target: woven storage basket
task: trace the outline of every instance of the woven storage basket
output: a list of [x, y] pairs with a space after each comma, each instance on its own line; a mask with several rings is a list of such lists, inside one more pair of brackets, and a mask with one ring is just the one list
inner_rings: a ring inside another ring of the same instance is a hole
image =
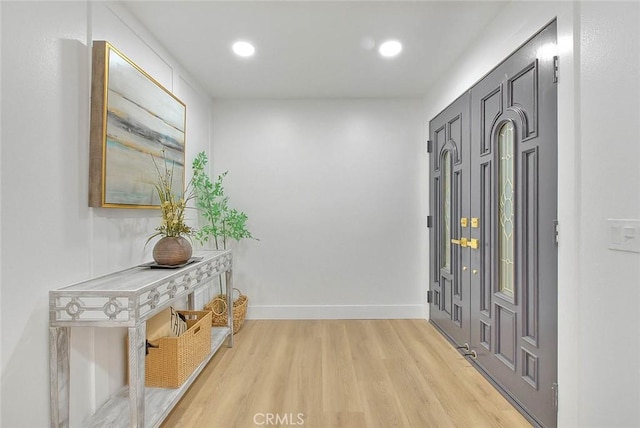
[[[228, 325], [227, 320], [227, 295], [218, 295], [209, 302], [204, 308], [211, 311], [212, 315], [212, 326], [219, 327], [223, 327]], [[239, 331], [243, 324], [246, 316], [248, 301], [248, 297], [242, 293], [239, 289], [235, 288], [233, 290], [238, 292], [238, 298], [233, 300], [233, 332], [235, 333]]]
[[158, 340], [158, 348], [149, 347], [145, 362], [145, 386], [150, 387], [179, 388], [211, 351], [211, 311], [187, 311], [179, 310], [187, 319], [187, 331], [177, 337], [164, 337]]

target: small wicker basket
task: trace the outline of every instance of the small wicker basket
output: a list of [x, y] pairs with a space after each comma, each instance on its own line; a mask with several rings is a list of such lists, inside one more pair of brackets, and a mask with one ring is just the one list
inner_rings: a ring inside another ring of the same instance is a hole
[[148, 387], [179, 388], [211, 351], [211, 327], [210, 323], [211, 311], [177, 311], [187, 317], [188, 330], [178, 337], [165, 337], [158, 340], [159, 344], [157, 348], [148, 348], [148, 354], [145, 359], [145, 385]]
[[[210, 310], [212, 314], [212, 326], [217, 327], [223, 327], [228, 325], [227, 320], [227, 296], [223, 294], [215, 297], [205, 306], [205, 310]], [[233, 332], [237, 333], [243, 325], [246, 316], [248, 301], [248, 297], [242, 293], [239, 289], [235, 288], [233, 290], [238, 292], [238, 298], [233, 300]]]

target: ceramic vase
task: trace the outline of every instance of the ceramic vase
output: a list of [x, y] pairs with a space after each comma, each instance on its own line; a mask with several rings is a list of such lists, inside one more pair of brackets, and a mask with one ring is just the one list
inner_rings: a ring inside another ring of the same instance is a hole
[[184, 264], [191, 258], [192, 252], [192, 247], [189, 241], [183, 237], [179, 236], [180, 237], [163, 237], [156, 243], [153, 249], [153, 257], [156, 263], [160, 265], [173, 266]]

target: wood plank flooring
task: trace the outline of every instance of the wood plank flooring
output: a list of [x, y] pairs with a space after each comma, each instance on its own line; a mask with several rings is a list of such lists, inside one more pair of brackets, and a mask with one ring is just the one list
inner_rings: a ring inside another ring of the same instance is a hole
[[238, 334], [233, 348], [222, 347], [164, 423], [163, 427], [215, 428], [273, 426], [301, 426], [314, 428], [405, 427], [417, 428], [440, 427], [527, 427], [531, 426], [426, 320], [248, 320]]

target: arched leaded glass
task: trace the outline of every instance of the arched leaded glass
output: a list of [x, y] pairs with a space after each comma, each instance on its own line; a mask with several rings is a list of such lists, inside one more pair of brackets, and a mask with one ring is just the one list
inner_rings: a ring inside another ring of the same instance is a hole
[[498, 170], [498, 216], [499, 220], [498, 231], [498, 257], [499, 261], [498, 272], [498, 283], [499, 291], [513, 297], [515, 274], [514, 264], [515, 258], [515, 246], [514, 242], [515, 222], [514, 171], [514, 149], [515, 143], [514, 126], [510, 121], [501, 127], [498, 136], [498, 155], [499, 159]]
[[442, 268], [450, 270], [451, 260], [451, 160], [450, 151], [443, 152], [441, 167], [442, 195], [442, 204], [443, 210], [441, 218], [443, 222], [442, 227], [442, 244], [441, 248], [442, 252]]

